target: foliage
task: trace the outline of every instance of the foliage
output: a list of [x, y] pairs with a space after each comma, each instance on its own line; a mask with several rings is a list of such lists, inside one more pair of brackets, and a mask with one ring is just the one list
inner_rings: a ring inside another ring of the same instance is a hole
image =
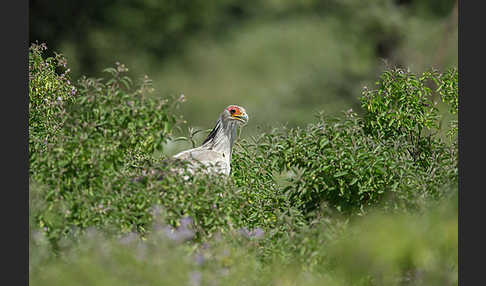
[[[275, 226], [279, 210], [288, 211], [289, 206], [282, 196], [269, 192], [275, 185], [266, 176], [256, 179], [247, 175], [234, 183], [226, 180], [195, 177], [188, 180], [173, 175], [170, 170], [174, 165], [168, 165], [167, 161], [155, 159], [152, 155], [169, 137], [176, 118], [170, 114], [168, 101], [144, 96], [150, 91], [147, 80], [135, 90], [131, 90], [131, 80], [122, 74], [127, 70], [122, 64], [114, 68], [105, 70], [112, 75], [108, 80], [83, 78], [79, 81], [78, 94], [62, 102], [59, 108], [49, 112], [40, 112], [36, 105], [32, 105], [31, 121], [43, 121], [46, 127], [39, 132], [31, 131], [30, 136], [30, 178], [34, 183], [31, 191], [46, 203], [32, 210], [31, 214], [35, 219], [37, 227], [44, 228], [52, 242], [56, 244], [62, 238], [92, 226], [105, 227], [122, 232], [135, 231], [143, 234], [152, 219], [150, 209], [162, 207], [171, 225], [177, 225], [180, 216], [194, 217], [198, 234], [212, 234], [224, 226], [245, 227], [252, 229], [258, 226]], [[50, 96], [50, 92], [36, 89], [37, 85], [51, 85], [50, 81], [57, 80], [55, 70], [36, 70], [30, 83], [32, 91], [30, 96], [34, 103]], [[31, 64], [44, 64], [39, 46], [34, 44], [31, 48], [31, 56], [36, 58]], [[62, 119], [59, 123], [43, 116], [53, 113], [53, 117]], [[145, 180], [139, 183], [133, 180], [138, 176], [145, 176]], [[54, 122], [58, 128], [51, 127]], [[46, 77], [46, 72], [53, 77]], [[260, 187], [260, 192], [253, 192]]]
[[[49, 246], [43, 233], [35, 233], [32, 240], [29, 279], [31, 285], [50, 285], [60, 283], [75, 285], [88, 282], [93, 285], [129, 285], [138, 284], [177, 285], [386, 285], [458, 285], [457, 238], [457, 196], [441, 205], [430, 208], [422, 215], [375, 213], [338, 228], [333, 223], [325, 222], [303, 230], [295, 236], [282, 238], [276, 243], [271, 243], [265, 238], [249, 238], [237, 232], [233, 232], [215, 237], [203, 244], [193, 245], [176, 239], [166, 224], [155, 223], [154, 231], [144, 239], [133, 233], [115, 237], [110, 237], [92, 229], [80, 237], [79, 241], [66, 248], [59, 257], [47, 256], [43, 254]], [[275, 255], [274, 259], [263, 262], [260, 258], [262, 252], [270, 249]]]
[[[391, 139], [377, 139], [367, 134], [361, 126], [363, 121], [353, 112], [348, 112], [343, 119], [321, 119], [318, 124], [310, 124], [304, 129], [291, 129], [286, 132], [276, 131], [262, 136], [258, 142], [247, 148], [255, 148], [259, 156], [266, 156], [266, 161], [256, 165], [267, 172], [272, 170], [285, 178], [284, 192], [293, 206], [297, 207], [306, 214], [318, 215], [322, 207], [326, 206], [349, 213], [364, 212], [367, 208], [379, 205], [392, 209], [417, 208], [428, 198], [438, 198], [445, 194], [441, 191], [443, 186], [457, 182], [457, 152], [454, 148], [439, 142], [429, 149], [427, 167], [418, 164], [407, 150], [417, 147], [404, 136]], [[242, 151], [237, 151], [234, 157], [237, 164], [256, 157], [242, 157]], [[249, 145], [246, 140], [241, 145]]]
[[[108, 80], [85, 78], [80, 79], [78, 88], [72, 85], [66, 72], [58, 76], [55, 68], [66, 61], [60, 56], [43, 60], [42, 53], [46, 49], [44, 45], [32, 44], [29, 53], [29, 99], [29, 147], [30, 179], [47, 187], [43, 198], [48, 205], [45, 213], [36, 214], [40, 227], [46, 227], [56, 238], [65, 230], [61, 221], [68, 220], [72, 226], [85, 227], [94, 222], [86, 223], [101, 210], [97, 206], [110, 203], [103, 196], [108, 192], [114, 192], [112, 185], [123, 187], [117, 184], [121, 171], [130, 155], [134, 152], [141, 154], [152, 154], [154, 150], [160, 150], [169, 137], [176, 119], [169, 111], [170, 103], [165, 99], [157, 99], [146, 94], [150, 92], [150, 82], [146, 77], [141, 85], [133, 88], [130, 79], [124, 75], [126, 68], [122, 65], [106, 70], [111, 76]], [[51, 218], [49, 213], [57, 213]]]
[[46, 44], [32, 44], [29, 54], [29, 150], [31, 156], [37, 156], [40, 152], [44, 151], [48, 141], [52, 137], [56, 136], [61, 128], [65, 120], [65, 105], [72, 101], [76, 93], [76, 89], [71, 83], [69, 79], [69, 68], [60, 74], [56, 73], [56, 69], [61, 68], [66, 68], [66, 61], [60, 54], [56, 54], [56, 57], [51, 57], [44, 60], [41, 53], [47, 50]]
[[[382, 74], [376, 90], [364, 89], [361, 99], [361, 104], [364, 110], [365, 128], [368, 133], [387, 138], [403, 135], [407, 136], [410, 141], [416, 141], [418, 145], [431, 145], [431, 132], [438, 131], [439, 125], [439, 111], [433, 95], [438, 94], [441, 100], [449, 105], [449, 112], [453, 115], [457, 114], [458, 103], [457, 70], [453, 68], [442, 74], [435, 70], [425, 72], [419, 76], [401, 69], [390, 69]], [[436, 85], [435, 91], [429, 87], [431, 83]], [[430, 134], [425, 138], [424, 133]]]
[[[291, 200], [291, 205], [296, 206], [305, 214], [315, 214], [326, 204], [338, 210], [348, 212], [364, 212], [367, 208], [379, 205], [390, 209], [416, 208], [423, 204], [424, 199], [441, 197], [445, 194], [443, 190], [444, 185], [457, 184], [457, 145], [445, 142], [438, 136], [440, 116], [434, 102], [433, 90], [427, 86], [428, 80], [436, 85], [435, 91], [442, 100], [448, 104], [453, 115], [457, 113], [457, 70], [453, 69], [441, 74], [436, 71], [427, 72], [419, 76], [401, 69], [391, 69], [384, 72], [375, 90], [365, 88], [361, 100], [365, 112], [362, 118], [350, 109], [343, 118], [332, 118], [321, 116], [317, 124], [309, 124], [306, 128], [278, 129], [258, 137], [256, 142], [243, 141], [234, 158], [236, 165], [235, 174], [238, 174], [239, 164], [251, 160], [258, 162], [256, 172], [262, 175], [271, 172], [280, 174], [288, 180], [285, 189], [286, 196]], [[247, 156], [249, 147], [253, 150], [251, 155]]]
[[234, 181], [225, 177], [216, 175], [209, 177], [203, 174], [191, 176], [173, 174], [170, 169], [177, 165], [167, 160], [156, 164], [148, 162], [141, 172], [146, 174], [143, 180], [133, 185], [133, 193], [142, 188], [145, 193], [153, 194], [151, 198], [140, 211], [142, 213], [146, 212], [147, 208], [159, 210], [164, 214], [168, 223], [174, 226], [178, 226], [180, 217], [189, 217], [193, 219], [197, 238], [211, 236], [219, 232], [245, 228], [252, 230], [259, 227], [266, 230], [288, 225], [284, 219], [284, 214], [292, 211], [292, 207], [282, 194], [279, 194], [275, 184], [265, 178], [242, 178], [238, 181]]
[[[70, 82], [61, 55], [44, 59], [45, 45], [32, 44], [29, 55], [30, 247], [30, 274], [32, 283], [48, 285], [57, 278], [66, 284], [87, 279], [94, 284], [128, 284], [158, 281], [169, 284], [220, 282], [224, 285], [288, 283], [316, 285], [323, 281], [336, 285], [365, 283], [390, 285], [406, 280], [415, 285], [457, 283], [457, 258], [454, 254], [457, 221], [454, 195], [457, 191], [457, 144], [450, 144], [437, 135], [439, 117], [432, 101], [432, 91], [422, 78], [428, 77], [436, 87], [434, 91], [449, 106], [452, 114], [457, 112], [457, 72], [453, 70], [440, 74], [434, 71], [418, 77], [402, 70], [390, 70], [384, 73], [375, 90], [364, 89], [362, 103], [369, 108], [362, 118], [350, 109], [341, 117], [319, 116], [315, 122], [303, 128], [281, 127], [248, 139], [238, 140], [233, 152], [232, 172], [229, 177], [201, 174], [192, 176], [184, 171], [185, 163], [154, 154], [170, 139], [179, 122], [174, 114], [180, 101], [146, 95], [153, 92], [147, 77], [138, 87], [125, 75], [126, 67], [120, 64], [105, 71], [111, 76], [107, 79], [81, 78], [76, 86]], [[444, 234], [438, 242], [422, 238], [426, 234], [435, 237]], [[448, 202], [445, 213], [436, 205]], [[358, 253], [358, 263], [354, 265], [353, 253]], [[121, 269], [127, 269], [122, 276], [114, 275]], [[428, 138], [423, 141], [409, 138]]]

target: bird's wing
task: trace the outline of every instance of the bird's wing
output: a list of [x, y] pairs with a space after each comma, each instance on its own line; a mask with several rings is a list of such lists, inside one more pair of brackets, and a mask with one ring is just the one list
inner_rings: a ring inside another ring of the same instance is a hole
[[[174, 156], [174, 158], [185, 160], [192, 162], [199, 162], [206, 166], [212, 169], [207, 171], [212, 171], [221, 172], [227, 174], [230, 172], [229, 159], [225, 157], [222, 153], [217, 152], [213, 150], [205, 149], [199, 147], [184, 151]], [[212, 168], [216, 168], [213, 170]]]
[[174, 155], [174, 158], [185, 160], [196, 160], [201, 162], [212, 161], [220, 160], [222, 158], [222, 154], [218, 152], [211, 150], [199, 148], [196, 148], [188, 150], [179, 153], [176, 155]]

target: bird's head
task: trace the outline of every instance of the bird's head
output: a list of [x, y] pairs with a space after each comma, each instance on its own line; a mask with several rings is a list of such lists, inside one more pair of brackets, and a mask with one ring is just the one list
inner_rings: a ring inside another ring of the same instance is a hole
[[233, 121], [233, 120], [242, 125], [246, 125], [249, 119], [249, 118], [244, 108], [236, 105], [229, 105], [223, 112], [220, 118], [224, 121]]
[[243, 126], [247, 124], [249, 118], [244, 108], [236, 105], [231, 105], [224, 109], [224, 110], [219, 117], [216, 123], [216, 125], [205, 140], [203, 141], [202, 145], [211, 144], [216, 144], [213, 142], [223, 142], [219, 139], [223, 137], [221, 136], [230, 135], [231, 137], [230, 141], [231, 141], [230, 146], [232, 146], [235, 134], [236, 134], [236, 129], [238, 125]]

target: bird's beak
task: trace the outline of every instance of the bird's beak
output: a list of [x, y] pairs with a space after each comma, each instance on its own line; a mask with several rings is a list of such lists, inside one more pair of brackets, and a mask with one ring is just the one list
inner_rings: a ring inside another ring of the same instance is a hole
[[241, 122], [246, 125], [248, 121], [248, 115], [246, 113], [242, 113], [237, 115], [232, 115], [232, 118]]

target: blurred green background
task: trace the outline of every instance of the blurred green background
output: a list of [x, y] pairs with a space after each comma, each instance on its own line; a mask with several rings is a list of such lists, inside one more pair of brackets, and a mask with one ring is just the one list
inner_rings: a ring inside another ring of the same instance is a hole
[[83, 75], [101, 78], [103, 68], [114, 66], [117, 61], [127, 65], [133, 78], [140, 79], [146, 74], [152, 79], [158, 96], [185, 94], [186, 101], [180, 109], [188, 125], [203, 129], [211, 128], [220, 112], [230, 103], [245, 106], [250, 116], [250, 123], [243, 133], [247, 136], [279, 125], [300, 126], [313, 120], [316, 112], [322, 110], [332, 115], [351, 108], [359, 112], [358, 98], [363, 86], [373, 86], [379, 74], [387, 65], [405, 67], [415, 72], [420, 72], [432, 67], [442, 70], [458, 64], [457, 7], [456, 0], [256, 0], [200, 0], [186, 1], [182, 0], [94, 1], [30, 0], [30, 42], [45, 42], [49, 49], [66, 55], [74, 80]]

